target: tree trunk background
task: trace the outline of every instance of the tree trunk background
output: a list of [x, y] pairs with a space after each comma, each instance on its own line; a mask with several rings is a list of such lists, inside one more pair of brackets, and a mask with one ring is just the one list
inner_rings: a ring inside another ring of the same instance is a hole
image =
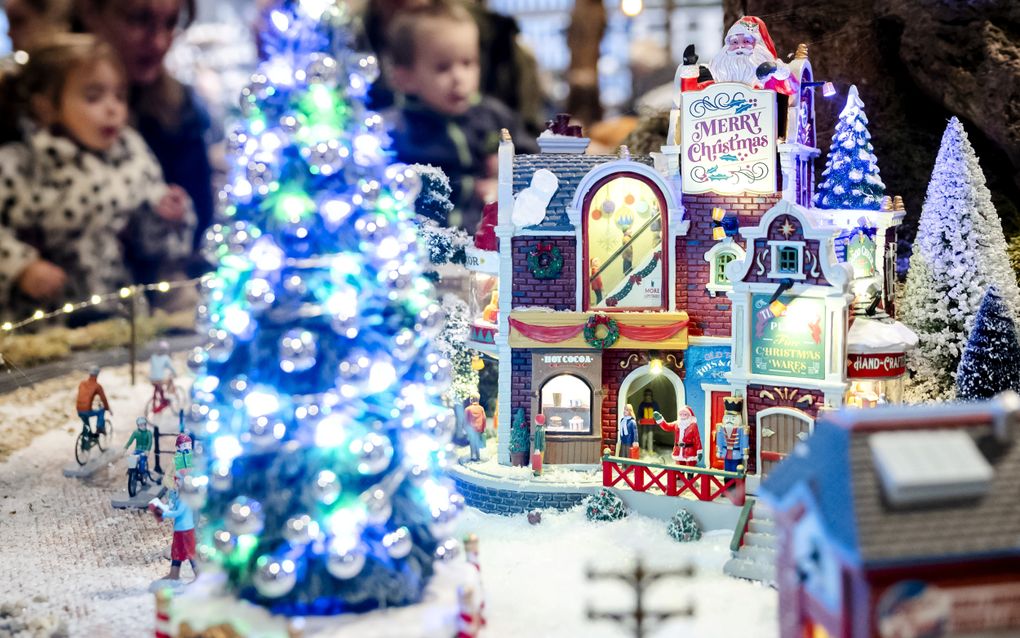
[[1016, 0], [833, 0], [811, 4], [793, 0], [723, 0], [726, 28], [743, 15], [757, 15], [765, 21], [780, 56], [785, 59], [802, 42], [807, 43], [816, 79], [834, 81], [838, 96], [816, 99], [818, 144], [823, 154], [816, 166], [820, 175], [836, 121], [850, 84], [857, 85], [869, 119], [869, 128], [887, 194], [903, 195], [908, 213], [903, 234], [912, 239], [947, 119], [954, 114], [962, 121], [977, 153], [1007, 236], [1020, 234], [1020, 3]]

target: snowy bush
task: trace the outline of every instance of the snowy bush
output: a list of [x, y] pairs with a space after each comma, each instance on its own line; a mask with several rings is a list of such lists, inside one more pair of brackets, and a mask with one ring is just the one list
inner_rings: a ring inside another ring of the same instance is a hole
[[912, 379], [905, 392], [907, 401], [947, 400], [953, 397], [956, 372], [982, 297], [989, 285], [995, 285], [1014, 319], [1020, 304], [1020, 296], [1015, 275], [1010, 267], [1002, 227], [991, 201], [982, 171], [961, 123], [955, 117], [950, 120], [944, 135], [923, 206], [898, 318], [918, 333], [919, 345], [907, 357]]
[[689, 542], [699, 540], [702, 536], [702, 531], [696, 519], [688, 510], [680, 508], [674, 515], [668, 524], [667, 531], [671, 538], [679, 542]]
[[1006, 390], [1020, 391], [1020, 347], [1014, 322], [995, 287], [990, 287], [983, 298], [976, 320], [957, 372], [957, 398], [964, 400], [975, 400], [988, 399]]
[[585, 499], [586, 516], [589, 521], [610, 521], [622, 519], [627, 515], [627, 509], [621, 498], [607, 488], [602, 488], [599, 492]]

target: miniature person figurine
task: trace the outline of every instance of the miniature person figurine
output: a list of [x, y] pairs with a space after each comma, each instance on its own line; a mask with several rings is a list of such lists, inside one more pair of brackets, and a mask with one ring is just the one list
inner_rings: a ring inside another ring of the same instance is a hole
[[628, 277], [633, 265], [633, 255], [634, 253], [633, 244], [630, 243], [632, 239], [630, 232], [624, 232], [621, 239], [622, 247], [621, 257], [622, 261], [622, 272], [624, 277]]
[[167, 341], [161, 340], [157, 346], [157, 350], [150, 356], [150, 381], [154, 387], [154, 407], [166, 405], [167, 401], [165, 395], [165, 390], [169, 381], [176, 376], [176, 372], [169, 354], [170, 348]]
[[466, 562], [473, 567], [477, 573], [477, 589], [474, 598], [474, 614], [478, 629], [486, 625], [486, 621], [484, 613], [485, 604], [484, 595], [480, 571], [479, 548], [479, 537], [475, 534], [471, 533], [466, 535], [463, 542]]
[[477, 394], [470, 397], [470, 403], [465, 409], [465, 416], [467, 420], [467, 431], [470, 447], [470, 461], [480, 461], [480, 449], [484, 446], [483, 435], [486, 425], [486, 414], [484, 409], [479, 403], [479, 398]]
[[174, 458], [175, 466], [175, 470], [182, 471], [186, 471], [191, 468], [193, 464], [192, 453], [192, 448], [193, 442], [191, 437], [187, 432], [183, 432], [177, 435], [176, 444], [176, 450]]
[[664, 430], [674, 432], [674, 446], [672, 452], [672, 457], [674, 461], [682, 465], [691, 466], [698, 466], [702, 452], [702, 443], [700, 433], [693, 410], [688, 406], [682, 406], [678, 411], [678, 419], [672, 423], [666, 422], [660, 413], [655, 412], [654, 416], [659, 427]]
[[603, 283], [601, 275], [599, 273], [601, 265], [599, 260], [593, 257], [590, 261], [590, 286], [592, 291], [595, 296], [595, 304], [598, 304], [602, 302], [603, 294]]
[[724, 408], [725, 412], [721, 423], [717, 425], [716, 442], [716, 451], [718, 458], [724, 459], [724, 471], [737, 471], [739, 466], [743, 465], [745, 456], [748, 446], [748, 430], [743, 424], [743, 398], [734, 396], [724, 398]]
[[[87, 427], [90, 417], [96, 416], [97, 431], [100, 434], [105, 434], [105, 412], [108, 411], [113, 414], [103, 389], [97, 379], [100, 370], [99, 366], [92, 366], [89, 371], [89, 377], [79, 384], [76, 402], [77, 413]], [[100, 399], [101, 407], [93, 410], [93, 403], [96, 396]]]
[[532, 466], [534, 475], [539, 477], [542, 473], [542, 469], [546, 447], [546, 418], [544, 414], [537, 414], [534, 419], [533, 447], [532, 448]]
[[616, 456], [626, 455], [630, 455], [632, 446], [636, 445], [637, 435], [637, 422], [634, 415], [634, 409], [630, 404], [624, 405], [624, 416], [620, 419], [618, 431], [618, 440], [616, 452]]
[[191, 564], [194, 575], [199, 575], [195, 560], [196, 552], [196, 540], [194, 526], [194, 515], [191, 508], [179, 498], [179, 487], [183, 476], [181, 472], [176, 472], [164, 478], [164, 485], [170, 488], [169, 497], [169, 505], [165, 505], [157, 499], [150, 500], [150, 509], [158, 509], [161, 515], [157, 515], [157, 520], [173, 520], [174, 527], [171, 551], [171, 567], [168, 575], [162, 580], [179, 580], [181, 564], [186, 560]]
[[153, 437], [152, 433], [148, 428], [148, 421], [144, 416], [136, 418], [136, 430], [131, 434], [124, 447], [125, 451], [134, 443], [134, 454], [141, 457], [140, 462], [142, 471], [147, 472], [148, 455], [153, 446]]
[[638, 423], [640, 427], [640, 439], [641, 447], [645, 449], [649, 452], [653, 452], [654, 434], [654, 426], [656, 423], [654, 416], [655, 412], [659, 411], [659, 407], [653, 396], [651, 389], [645, 389], [642, 402], [638, 407]]
[[492, 290], [490, 297], [490, 301], [483, 310], [482, 319], [487, 322], [495, 324], [498, 320], [498, 297], [499, 293], [498, 290]]
[[790, 80], [791, 70], [777, 54], [774, 44], [763, 21], [756, 16], [744, 16], [732, 25], [726, 34], [723, 47], [710, 62], [709, 68], [715, 82], [740, 82], [756, 88], [762, 87], [787, 95], [794, 93]]

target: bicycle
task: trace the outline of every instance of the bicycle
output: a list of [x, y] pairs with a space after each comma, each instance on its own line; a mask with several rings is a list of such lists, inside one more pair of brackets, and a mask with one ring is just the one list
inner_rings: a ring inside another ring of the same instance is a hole
[[[182, 409], [183, 395], [174, 383], [173, 377], [169, 377], [167, 381], [161, 384], [158, 382], [153, 382], [153, 391], [152, 396], [145, 405], [144, 413], [146, 417], [150, 422], [155, 423], [158, 416], [169, 408], [173, 412], [177, 412]], [[162, 391], [159, 390], [162, 385]]]
[[105, 431], [101, 433], [92, 430], [91, 417], [82, 417], [82, 430], [76, 439], [75, 448], [75, 457], [79, 466], [84, 466], [88, 461], [91, 455], [92, 448], [98, 447], [101, 452], [105, 450], [109, 441], [112, 441], [113, 429], [112, 419], [107, 415], [105, 419]]
[[127, 470], [128, 478], [128, 492], [130, 497], [134, 497], [138, 493], [139, 487], [146, 488], [150, 481], [154, 484], [158, 484], [158, 480], [152, 475], [148, 468], [148, 453], [136, 454], [136, 465]]

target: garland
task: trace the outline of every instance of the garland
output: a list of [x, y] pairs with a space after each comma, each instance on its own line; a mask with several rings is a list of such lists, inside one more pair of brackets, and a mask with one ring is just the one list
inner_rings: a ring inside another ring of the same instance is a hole
[[560, 249], [553, 245], [539, 242], [536, 247], [531, 250], [528, 255], [528, 264], [529, 270], [534, 277], [541, 280], [558, 278], [561, 274], [563, 269], [563, 258]]
[[[592, 347], [601, 350], [612, 347], [619, 338], [620, 333], [618, 323], [610, 317], [604, 314], [594, 314], [588, 318], [585, 324], [583, 333], [586, 343]], [[596, 331], [599, 326], [605, 326], [607, 330], [606, 336], [600, 339], [596, 337]]]
[[614, 295], [605, 300], [607, 306], [611, 307], [615, 307], [621, 300], [627, 296], [634, 286], [640, 284], [645, 277], [652, 273], [658, 264], [661, 257], [661, 250], [656, 252], [645, 268], [638, 272], [631, 275], [625, 286]]

